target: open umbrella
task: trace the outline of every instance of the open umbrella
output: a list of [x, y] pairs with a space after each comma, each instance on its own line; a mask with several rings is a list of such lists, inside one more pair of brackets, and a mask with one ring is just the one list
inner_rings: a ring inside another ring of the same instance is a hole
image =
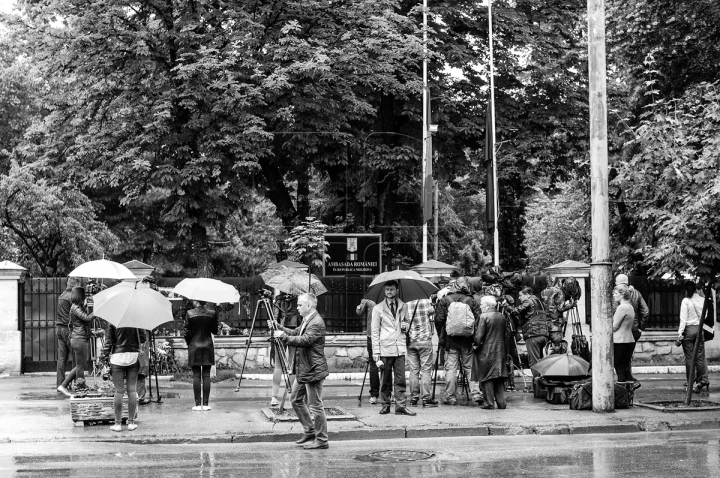
[[229, 303], [238, 303], [240, 299], [239, 291], [233, 286], [215, 279], [205, 278], [186, 278], [179, 282], [174, 288], [174, 293], [192, 300], [198, 300], [216, 304]]
[[144, 284], [123, 282], [98, 293], [93, 297], [94, 303], [94, 313], [98, 316], [117, 327], [133, 327], [142, 329], [151, 330], [165, 323], [173, 321], [172, 306], [170, 301], [159, 292]]
[[260, 275], [266, 285], [287, 294], [296, 295], [309, 292], [317, 296], [327, 292], [327, 290], [318, 277], [314, 275], [296, 268], [289, 268], [284, 266], [278, 269], [269, 269], [262, 273]]
[[120, 280], [138, 280], [136, 276], [126, 267], [119, 263], [104, 259], [87, 262], [79, 266], [68, 274], [69, 277], [98, 278]]
[[269, 267], [271, 269], [276, 269], [280, 268], [284, 266], [290, 268], [295, 268], [307, 271], [309, 267], [305, 264], [286, 259], [278, 263], [274, 264]]
[[385, 299], [384, 290], [384, 285], [387, 281], [394, 280], [398, 281], [398, 297], [405, 302], [422, 299], [427, 299], [439, 289], [431, 282], [414, 271], [405, 271], [397, 270], [379, 274], [371, 283], [365, 298], [378, 303]]
[[543, 358], [536, 363], [531, 369], [543, 376], [548, 377], [584, 377], [588, 375], [590, 364], [579, 356], [566, 354], [554, 354]]

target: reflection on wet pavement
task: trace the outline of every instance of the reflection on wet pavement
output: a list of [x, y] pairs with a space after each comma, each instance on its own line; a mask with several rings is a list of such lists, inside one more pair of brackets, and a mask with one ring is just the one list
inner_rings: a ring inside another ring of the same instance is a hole
[[[333, 442], [329, 450], [307, 451], [286, 443], [175, 445], [137, 445], [101, 443], [42, 444], [53, 448], [40, 450], [29, 444], [5, 444], [0, 447], [0, 476], [11, 476], [124, 477], [169, 476], [175, 477], [206, 476], [310, 477], [329, 478], [348, 476], [356, 478], [368, 477], [433, 476], [528, 476], [577, 477], [587, 476], [604, 477], [623, 475], [650, 476], [717, 476], [720, 465], [720, 443], [717, 430], [705, 432], [645, 433], [614, 435], [478, 437]], [[392, 449], [399, 456], [412, 456], [415, 451], [434, 455], [425, 460], [405, 462], [356, 459]]]

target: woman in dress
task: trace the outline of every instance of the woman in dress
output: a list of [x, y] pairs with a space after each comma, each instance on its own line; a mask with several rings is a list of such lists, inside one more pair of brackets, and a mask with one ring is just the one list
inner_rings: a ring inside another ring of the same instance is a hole
[[473, 346], [475, 350], [471, 381], [480, 381], [486, 403], [480, 408], [489, 409], [505, 409], [507, 405], [504, 393], [504, 383], [507, 376], [506, 360], [508, 347], [507, 348], [506, 318], [497, 310], [497, 300], [492, 296], [483, 296], [480, 301], [480, 306], [482, 313], [476, 320], [476, 329]]
[[614, 365], [618, 382], [634, 381], [631, 371], [631, 362], [632, 356], [635, 346], [635, 340], [632, 333], [632, 325], [635, 317], [635, 313], [631, 303], [629, 302], [630, 296], [629, 288], [626, 285], [622, 284], [616, 286], [613, 290], [613, 300], [619, 303], [613, 317], [613, 331]]
[[84, 371], [88, 360], [88, 347], [89, 341], [92, 336], [90, 328], [91, 322], [95, 315], [87, 312], [85, 290], [83, 287], [73, 287], [71, 294], [70, 320], [69, 322], [70, 332], [69, 337], [74, 359], [75, 368], [67, 374], [65, 379], [57, 389], [59, 391], [67, 396], [71, 395], [68, 389], [71, 382], [76, 379], [85, 379]]
[[110, 427], [112, 431], [121, 432], [121, 426], [122, 404], [123, 396], [127, 391], [128, 401], [128, 417], [127, 428], [130, 432], [136, 429], [135, 419], [138, 403], [137, 384], [140, 367], [139, 361], [141, 346], [145, 339], [145, 332], [139, 329], [128, 327], [117, 328], [110, 323], [105, 339], [102, 355], [105, 360], [109, 360], [114, 388], [114, 406], [115, 424]]
[[211, 367], [215, 364], [215, 357], [213, 335], [217, 333], [219, 324], [216, 310], [208, 309], [205, 302], [193, 301], [195, 308], [187, 311], [184, 323], [184, 337], [188, 347], [188, 365], [192, 368], [195, 404], [192, 411], [210, 411], [209, 398], [211, 385], [210, 374]]
[[[705, 354], [704, 340], [701, 319], [700, 321], [705, 299], [697, 293], [695, 282], [690, 281], [685, 282], [686, 296], [681, 303], [680, 314], [680, 324], [678, 332], [679, 337], [675, 345], [682, 346], [685, 358], [687, 384], [693, 386], [694, 392], [699, 392], [704, 388], [709, 389], [708, 369]], [[689, 375], [691, 366], [693, 349], [698, 334], [700, 334], [700, 338], [695, 370], [695, 376], [691, 378]]]

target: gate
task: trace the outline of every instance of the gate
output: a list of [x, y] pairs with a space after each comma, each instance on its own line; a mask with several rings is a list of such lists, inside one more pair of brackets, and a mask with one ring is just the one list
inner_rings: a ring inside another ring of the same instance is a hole
[[22, 369], [23, 373], [55, 371], [57, 363], [57, 342], [55, 328], [55, 320], [58, 297], [64, 289], [65, 278], [33, 278], [27, 277], [24, 286], [24, 301], [22, 310], [23, 336], [23, 358]]

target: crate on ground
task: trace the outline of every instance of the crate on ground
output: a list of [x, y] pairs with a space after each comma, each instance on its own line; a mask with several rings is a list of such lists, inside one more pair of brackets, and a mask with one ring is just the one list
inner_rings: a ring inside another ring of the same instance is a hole
[[[73, 422], [98, 423], [115, 422], [114, 409], [114, 398], [102, 396], [101, 394], [88, 394], [87, 396], [80, 398], [71, 397], [70, 402], [71, 417]], [[128, 401], [127, 397], [123, 397], [123, 404], [121, 417], [123, 422], [126, 422], [128, 417]]]

